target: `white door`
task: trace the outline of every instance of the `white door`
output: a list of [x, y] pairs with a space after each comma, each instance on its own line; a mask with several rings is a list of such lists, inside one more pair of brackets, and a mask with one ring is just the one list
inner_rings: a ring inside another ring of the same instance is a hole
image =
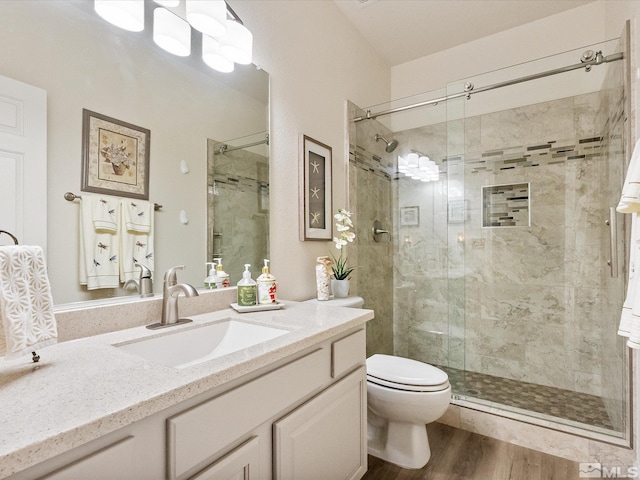
[[[47, 225], [47, 128], [46, 91], [41, 89], [0, 75], [0, 230], [10, 231], [22, 244], [39, 245], [46, 251]], [[0, 234], [0, 245], [13, 244], [12, 238], [4, 234]]]

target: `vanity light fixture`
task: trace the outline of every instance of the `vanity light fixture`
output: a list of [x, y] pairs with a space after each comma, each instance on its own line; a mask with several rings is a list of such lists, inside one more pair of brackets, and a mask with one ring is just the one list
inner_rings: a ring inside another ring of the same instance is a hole
[[[210, 67], [224, 73], [233, 72], [235, 63], [251, 65], [252, 59], [253, 36], [233, 9], [223, 0], [185, 0], [186, 22], [182, 17], [167, 9], [179, 6], [181, 0], [154, 0], [159, 6], [154, 9], [153, 20], [153, 41], [167, 52], [180, 56], [190, 56], [191, 47], [191, 27], [202, 33], [202, 59]], [[94, 9], [104, 19], [117, 26], [132, 31], [142, 31], [144, 27], [144, 0], [94, 0]]]
[[176, 7], [180, 4], [180, 0], [154, 0], [156, 4], [157, 3], [165, 7], [171, 8]]
[[177, 15], [164, 8], [156, 8], [154, 11], [153, 28], [153, 39], [156, 44], [166, 51], [178, 56], [189, 56], [191, 51], [191, 29], [188, 23]]
[[250, 64], [252, 61], [252, 49], [253, 37], [251, 33], [240, 21], [230, 19], [227, 23], [227, 31], [225, 35], [220, 38], [220, 49], [222, 54], [234, 62], [240, 64]]
[[110, 23], [126, 30], [136, 32], [141, 32], [144, 28], [144, 0], [94, 0], [94, 9], [98, 15]]
[[186, 12], [187, 21], [197, 30], [212, 37], [220, 37], [226, 34], [227, 30], [227, 6], [225, 0], [185, 0]]
[[440, 174], [438, 165], [427, 156], [413, 152], [403, 156], [398, 156], [398, 171], [411, 179], [418, 180], [423, 182], [438, 181]]
[[206, 64], [211, 68], [224, 73], [228, 73], [234, 71], [234, 62], [228, 58], [221, 52], [220, 43], [218, 40], [203, 33], [202, 38], [202, 58], [205, 64]]

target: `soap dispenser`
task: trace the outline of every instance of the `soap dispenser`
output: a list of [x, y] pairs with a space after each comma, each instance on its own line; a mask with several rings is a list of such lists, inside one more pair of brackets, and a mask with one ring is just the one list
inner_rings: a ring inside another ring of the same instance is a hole
[[208, 270], [208, 276], [204, 280], [204, 287], [208, 289], [213, 289], [217, 288], [216, 279], [217, 281], [216, 274], [216, 266], [215, 262], [206, 262], [206, 267], [212, 266]]
[[258, 301], [259, 304], [271, 304], [276, 303], [276, 288], [277, 290], [276, 278], [270, 272], [268, 259], [264, 259], [264, 265], [262, 269], [262, 274], [257, 279]]
[[224, 271], [221, 257], [215, 260], [219, 263], [216, 267], [216, 275], [217, 277], [216, 282], [217, 288], [222, 288], [230, 286], [229, 274]]
[[243, 278], [237, 283], [237, 305], [245, 307], [256, 305], [257, 291], [257, 286], [255, 281], [251, 277], [251, 273], [249, 270], [250, 264], [244, 264], [245, 270], [243, 273]]

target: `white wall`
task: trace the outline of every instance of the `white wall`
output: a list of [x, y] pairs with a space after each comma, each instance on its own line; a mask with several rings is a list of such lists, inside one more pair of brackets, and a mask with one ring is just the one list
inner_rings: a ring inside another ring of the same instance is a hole
[[[398, 99], [442, 88], [449, 83], [538, 59], [619, 37], [626, 21], [640, 16], [640, 2], [631, 0], [600, 0], [549, 17], [440, 52], [392, 67], [391, 78], [391, 99]], [[502, 80], [498, 76], [487, 75], [475, 86], [481, 86]], [[402, 119], [396, 119], [393, 124], [394, 130], [403, 128]], [[563, 64], [577, 63], [578, 59], [565, 56], [561, 61], [568, 60]], [[560, 65], [549, 64], [545, 69], [550, 69]], [[637, 33], [636, 44], [640, 37]], [[555, 86], [545, 90], [551, 91]], [[522, 75], [530, 73], [523, 71]]]
[[280, 297], [297, 301], [315, 296], [314, 265], [318, 256], [329, 254], [334, 247], [328, 242], [300, 242], [298, 230], [298, 197], [299, 135], [305, 134], [333, 148], [333, 211], [345, 206], [347, 191], [346, 175], [348, 158], [345, 152], [345, 131], [344, 106], [347, 99], [359, 104], [387, 101], [390, 89], [390, 69], [348, 22], [333, 2], [324, 0], [281, 0], [261, 1], [239, 0], [232, 3], [234, 9], [254, 34], [254, 61], [271, 74], [270, 224], [272, 273], [278, 278]]

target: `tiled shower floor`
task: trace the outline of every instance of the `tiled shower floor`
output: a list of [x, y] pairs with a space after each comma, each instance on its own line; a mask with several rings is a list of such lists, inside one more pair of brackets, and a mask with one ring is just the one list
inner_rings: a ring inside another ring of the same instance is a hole
[[447, 372], [453, 393], [517, 408], [523, 409], [610, 430], [614, 428], [601, 398], [597, 396], [556, 388], [493, 376], [475, 372], [470, 372], [448, 367], [438, 367]]

